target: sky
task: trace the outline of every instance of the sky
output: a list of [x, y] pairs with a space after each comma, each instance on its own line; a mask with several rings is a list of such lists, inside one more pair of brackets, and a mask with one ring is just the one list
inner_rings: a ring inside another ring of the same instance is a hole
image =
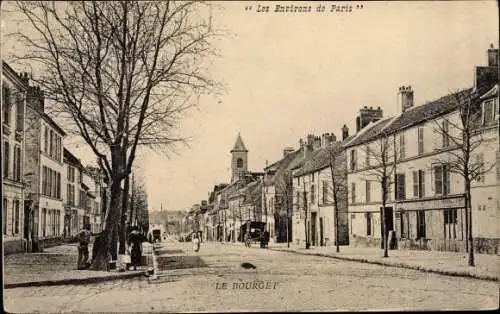
[[[267, 162], [271, 163], [280, 159], [286, 146], [298, 147], [299, 139], [311, 134], [333, 133], [340, 139], [342, 125], [347, 124], [352, 135], [357, 113], [362, 106], [381, 106], [385, 118], [398, 114], [397, 97], [398, 88], [403, 85], [411, 85], [414, 91], [415, 105], [420, 105], [455, 90], [472, 86], [474, 66], [487, 64], [486, 52], [491, 43], [498, 49], [498, 9], [496, 1], [388, 2], [261, 2], [270, 7], [270, 13], [256, 12], [259, 2], [217, 2], [221, 10], [214, 10], [213, 23], [232, 34], [214, 44], [222, 55], [215, 60], [211, 69], [211, 76], [225, 84], [226, 88], [223, 95], [202, 98], [198, 106], [181, 123], [179, 132], [192, 138], [188, 146], [179, 147], [175, 153], [167, 156], [148, 151], [141, 151], [137, 165], [140, 178], [145, 182], [150, 210], [184, 210], [206, 198], [214, 185], [230, 181], [231, 150], [239, 132], [249, 152], [249, 170], [262, 171]], [[314, 11], [307, 13], [273, 13], [276, 4], [311, 5]], [[83, 143], [68, 142], [67, 146], [85, 162], [92, 163], [95, 159]], [[332, 4], [353, 6], [352, 12], [329, 12]], [[2, 32], [8, 32], [13, 23], [9, 16], [3, 15]], [[325, 5], [325, 12], [314, 12], [317, 5]], [[8, 45], [4, 43], [4, 54], [8, 61]], [[356, 9], [356, 4], [363, 4], [363, 9]]]

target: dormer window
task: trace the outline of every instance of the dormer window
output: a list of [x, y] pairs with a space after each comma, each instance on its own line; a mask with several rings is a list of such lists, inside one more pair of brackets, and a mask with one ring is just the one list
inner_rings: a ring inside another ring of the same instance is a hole
[[485, 125], [489, 125], [497, 121], [499, 116], [497, 103], [495, 99], [491, 99], [484, 102], [483, 101], [482, 108], [482, 124]]

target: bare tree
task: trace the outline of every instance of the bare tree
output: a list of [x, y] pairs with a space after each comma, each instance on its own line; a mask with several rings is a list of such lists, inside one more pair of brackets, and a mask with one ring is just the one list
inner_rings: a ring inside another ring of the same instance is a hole
[[278, 219], [278, 225], [282, 226], [281, 220], [284, 215], [286, 215], [286, 229], [287, 247], [291, 246], [290, 245], [290, 232], [289, 228], [292, 210], [293, 200], [293, 179], [291, 171], [287, 170], [280, 174], [276, 177], [275, 184], [275, 190], [276, 200], [279, 200], [278, 209], [275, 215]]
[[382, 196], [381, 224], [382, 228], [382, 237], [384, 253], [383, 257], [388, 257], [388, 236], [389, 236], [387, 223], [386, 208], [390, 191], [390, 186], [395, 182], [394, 178], [396, 169], [396, 161], [398, 155], [396, 146], [394, 142], [394, 137], [387, 134], [382, 130], [379, 137], [374, 141], [370, 143], [362, 149], [368, 157], [367, 160], [374, 161], [373, 167], [366, 171], [365, 173], [367, 180], [371, 180], [379, 183], [381, 188]]
[[[474, 248], [472, 227], [471, 184], [475, 181], [481, 182], [485, 175], [492, 170], [496, 163], [494, 159], [486, 160], [482, 154], [482, 151], [487, 144], [488, 140], [484, 135], [495, 131], [485, 132], [483, 126], [481, 104], [481, 91], [471, 89], [450, 93], [449, 100], [456, 104], [456, 111], [440, 119], [434, 120], [434, 130], [438, 135], [438, 141], [440, 141], [444, 150], [444, 156], [440, 155], [439, 163], [444, 164], [449, 172], [457, 174], [463, 178], [464, 186], [464, 195], [466, 234], [466, 250], [468, 250], [468, 266], [475, 266], [474, 255]], [[498, 127], [495, 132], [498, 134]]]
[[347, 176], [346, 157], [341, 145], [335, 144], [326, 147], [329, 157], [329, 165], [331, 177], [331, 187], [329, 187], [329, 191], [332, 196], [333, 205], [335, 214], [334, 216], [335, 232], [336, 252], [340, 252], [339, 245], [340, 247], [339, 234], [339, 207], [346, 207], [347, 197]]
[[20, 41], [28, 50], [17, 59], [39, 65], [41, 75], [35, 80], [45, 92], [46, 99], [50, 101], [61, 119], [70, 119], [74, 124], [73, 133], [82, 137], [95, 154], [110, 180], [111, 196], [109, 209], [106, 213], [102, 236], [107, 238], [106, 245], [100, 248], [91, 268], [106, 270], [113, 234], [117, 229], [121, 211], [120, 187], [122, 182], [131, 172], [137, 150], [141, 145], [164, 151], [185, 140], [173, 132], [185, 112], [198, 100], [197, 95], [212, 91], [216, 84], [207, 76], [206, 61], [214, 53], [210, 42], [218, 33], [203, 16], [203, 9], [209, 5], [188, 1], [183, 2], [163, 1], [130, 1], [30, 2], [18, 1], [16, 8], [26, 19], [26, 25], [18, 35]]

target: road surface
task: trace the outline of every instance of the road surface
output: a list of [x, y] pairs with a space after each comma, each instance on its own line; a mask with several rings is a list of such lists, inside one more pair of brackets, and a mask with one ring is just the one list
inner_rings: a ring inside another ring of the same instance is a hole
[[[146, 312], [157, 311], [166, 312], [274, 311], [399, 310], [462, 309], [472, 310], [497, 308], [499, 296], [498, 283], [471, 279], [432, 274], [411, 270], [337, 260], [323, 257], [301, 255], [256, 248], [249, 248], [227, 244], [203, 243], [200, 252], [193, 252], [189, 243], [170, 242], [161, 244], [159, 260], [160, 275], [156, 281], [150, 283], [147, 278], [142, 278], [84, 285], [4, 289], [4, 307], [9, 312], [66, 312], [70, 311], [93, 312]], [[252, 264], [255, 268], [242, 268], [241, 263]]]

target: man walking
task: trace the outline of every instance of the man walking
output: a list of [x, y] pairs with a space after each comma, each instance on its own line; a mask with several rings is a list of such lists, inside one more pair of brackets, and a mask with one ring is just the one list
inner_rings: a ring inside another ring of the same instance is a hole
[[77, 269], [81, 270], [82, 269], [87, 269], [90, 265], [88, 261], [89, 257], [89, 251], [88, 247], [90, 242], [91, 235], [90, 228], [89, 224], [85, 224], [84, 228], [78, 235], [78, 242], [79, 240], [78, 249], [78, 256]]

